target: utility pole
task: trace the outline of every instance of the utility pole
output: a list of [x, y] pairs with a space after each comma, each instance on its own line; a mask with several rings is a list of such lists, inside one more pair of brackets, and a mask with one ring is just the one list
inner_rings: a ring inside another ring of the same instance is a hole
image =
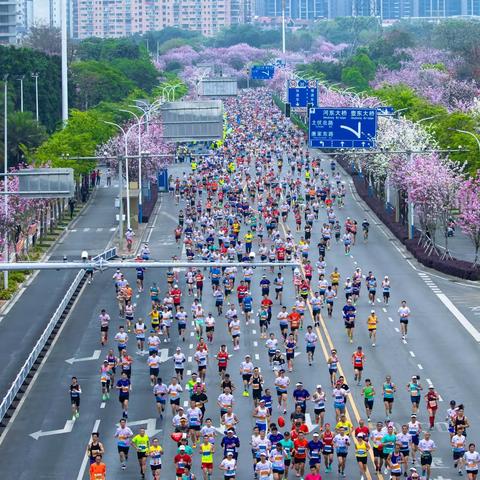
[[67, 0], [61, 0], [61, 61], [62, 83], [62, 118], [63, 126], [65, 127], [68, 121], [68, 70], [67, 47]]
[[32, 73], [31, 75], [35, 80], [35, 93], [36, 113], [36, 119], [37, 125], [39, 122], [39, 99], [38, 82], [39, 74], [37, 73]]
[[286, 0], [282, 0], [282, 53], [285, 54], [286, 52], [286, 26], [285, 21], [286, 23], [285, 12], [285, 6]]
[[20, 81], [20, 109], [23, 114], [24, 110], [24, 74], [17, 79]]
[[[4, 77], [4, 173], [6, 174], [8, 171], [8, 73]], [[5, 221], [8, 217], [8, 194], [5, 193], [8, 192], [8, 178], [6, 175], [4, 178], [4, 190], [5, 192], [4, 207]], [[8, 232], [9, 231], [5, 230], [4, 237], [4, 262], [8, 263], [9, 259], [8, 242]], [[4, 289], [7, 290], [8, 288], [8, 272], [6, 269], [4, 272]]]

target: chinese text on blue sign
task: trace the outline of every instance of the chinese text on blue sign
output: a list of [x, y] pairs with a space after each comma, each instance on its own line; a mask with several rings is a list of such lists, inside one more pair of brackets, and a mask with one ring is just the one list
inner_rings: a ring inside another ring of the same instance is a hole
[[309, 113], [309, 146], [316, 148], [371, 148], [375, 147], [375, 141], [377, 117], [376, 109], [364, 108], [310, 108]]
[[275, 67], [272, 65], [255, 65], [251, 67], [251, 78], [255, 80], [265, 80], [272, 79], [274, 75]]
[[310, 104], [313, 106], [317, 106], [318, 90], [318, 85], [316, 80], [290, 79], [288, 82], [288, 101], [292, 107], [306, 107]]

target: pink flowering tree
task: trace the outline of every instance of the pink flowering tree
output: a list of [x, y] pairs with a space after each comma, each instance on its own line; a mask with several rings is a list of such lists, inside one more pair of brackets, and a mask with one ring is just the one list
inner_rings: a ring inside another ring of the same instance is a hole
[[480, 235], [480, 171], [477, 171], [477, 176], [464, 181], [460, 185], [458, 191], [457, 200], [460, 211], [457, 222], [461, 229], [471, 240], [474, 246], [475, 254], [473, 266], [479, 266]]
[[[174, 145], [166, 142], [162, 139], [162, 127], [160, 119], [157, 117], [150, 121], [147, 131], [146, 126], [142, 126], [140, 143], [142, 156], [142, 177], [148, 178], [155, 181], [158, 170], [167, 165], [171, 164], [174, 158]], [[124, 125], [126, 131], [130, 130], [127, 137], [127, 155], [135, 158], [129, 159], [129, 180], [138, 180], [138, 157], [139, 153], [138, 140], [138, 126], [131, 122]], [[113, 169], [118, 169], [118, 157], [124, 157], [125, 153], [125, 143], [123, 133], [113, 137], [104, 144], [98, 147], [97, 151], [97, 155], [102, 156], [114, 157], [110, 164]], [[125, 169], [123, 166], [123, 172], [125, 176]]]
[[423, 237], [429, 239], [435, 250], [437, 229], [440, 225], [446, 242], [445, 249], [448, 253], [448, 237], [446, 233], [446, 220], [455, 204], [456, 196], [460, 180], [459, 172], [455, 170], [453, 164], [435, 154], [410, 154], [406, 181], [409, 201], [413, 203], [418, 216]]

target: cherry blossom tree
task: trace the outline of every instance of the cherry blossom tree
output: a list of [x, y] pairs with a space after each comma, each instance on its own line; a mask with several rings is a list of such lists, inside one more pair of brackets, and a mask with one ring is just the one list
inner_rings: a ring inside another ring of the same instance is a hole
[[471, 240], [475, 248], [474, 266], [479, 266], [480, 237], [480, 169], [475, 177], [471, 177], [460, 184], [458, 192], [457, 200], [460, 211], [457, 222], [461, 229]]

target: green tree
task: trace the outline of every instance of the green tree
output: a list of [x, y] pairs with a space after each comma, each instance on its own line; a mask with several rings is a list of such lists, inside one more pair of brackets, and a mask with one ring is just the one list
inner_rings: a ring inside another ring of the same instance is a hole
[[0, 62], [2, 74], [9, 74], [9, 98], [13, 101], [15, 108], [20, 109], [20, 83], [17, 79], [24, 75], [24, 109], [35, 113], [35, 82], [31, 74], [38, 73], [39, 113], [41, 123], [46, 126], [48, 131], [53, 131], [61, 118], [61, 74], [60, 57], [53, 55], [48, 55], [39, 51], [35, 51], [28, 48], [20, 48], [0, 46]]
[[32, 160], [38, 165], [42, 165], [49, 164], [54, 167], [69, 167], [73, 168], [77, 177], [81, 174], [87, 173], [94, 167], [95, 162], [81, 160], [69, 159], [68, 156], [94, 156], [97, 145], [106, 142], [115, 132], [115, 128], [104, 123], [103, 120], [111, 120], [111, 117], [105, 116], [93, 109], [87, 112], [83, 112], [78, 110], [71, 110], [70, 117], [67, 126], [63, 129], [57, 131], [45, 142], [39, 147]]
[[359, 69], [352, 67], [345, 67], [342, 71], [341, 79], [344, 84], [348, 86], [353, 87], [358, 91], [366, 91], [369, 87], [368, 80], [363, 76]]
[[377, 64], [385, 66], [390, 69], [399, 69], [401, 60], [406, 58], [406, 54], [399, 53], [397, 49], [401, 49], [415, 46], [415, 40], [412, 34], [408, 32], [394, 27], [393, 29], [385, 31], [382, 36], [377, 39], [369, 45], [368, 49], [370, 56]]
[[139, 59], [148, 55], [143, 45], [141, 45], [132, 37], [116, 39], [102, 39], [94, 37], [81, 41], [76, 50], [76, 59], [82, 60], [110, 61], [117, 58], [134, 59]]
[[36, 120], [31, 112], [13, 112], [8, 115], [8, 139], [9, 161], [9, 166], [13, 167], [22, 162], [23, 158], [28, 156], [29, 152], [34, 150], [46, 140], [48, 136], [45, 128], [42, 124], [37, 124]]
[[376, 66], [375, 64], [366, 53], [358, 53], [351, 57], [347, 61], [345, 66], [350, 67], [357, 69], [367, 81], [373, 80], [375, 76], [376, 70]]
[[158, 83], [159, 72], [149, 60], [143, 58], [134, 60], [128, 59], [116, 59], [111, 62], [112, 66], [121, 72], [129, 79], [135, 83], [137, 87], [148, 92], [150, 92]]
[[108, 64], [109, 63], [90, 60], [92, 61], [77, 62], [72, 65], [72, 82], [77, 92], [75, 106], [81, 108], [86, 109], [94, 107], [102, 101], [118, 101], [125, 97], [135, 88], [135, 84], [121, 72]]

